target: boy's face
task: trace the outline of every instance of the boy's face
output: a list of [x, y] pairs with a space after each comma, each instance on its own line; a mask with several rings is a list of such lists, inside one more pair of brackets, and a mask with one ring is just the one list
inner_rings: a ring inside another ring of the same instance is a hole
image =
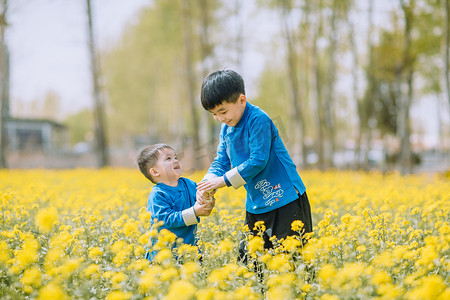
[[177, 183], [182, 173], [182, 164], [178, 160], [176, 154], [171, 148], [165, 148], [160, 151], [158, 159], [154, 167], [150, 169], [150, 173], [156, 182], [159, 182], [170, 185]]
[[244, 113], [247, 101], [246, 96], [241, 94], [236, 102], [234, 103], [223, 102], [209, 111], [213, 114], [215, 120], [226, 124], [231, 127], [233, 127], [237, 125], [242, 117]]

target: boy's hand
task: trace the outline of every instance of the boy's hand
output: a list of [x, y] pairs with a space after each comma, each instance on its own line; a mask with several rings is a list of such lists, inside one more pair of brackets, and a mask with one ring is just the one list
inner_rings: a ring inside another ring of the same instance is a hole
[[196, 195], [196, 201], [200, 203], [201, 204], [207, 204], [211, 203], [211, 201], [215, 200], [214, 198], [215, 190], [208, 191], [202, 190], [197, 190]]
[[209, 216], [211, 212], [215, 205], [215, 200], [216, 199], [212, 198], [213, 199], [212, 201], [207, 203], [208, 204], [201, 204], [198, 202], [197, 201], [194, 205], [194, 209], [196, 216]]
[[197, 184], [197, 190], [203, 191], [207, 191], [214, 190], [218, 188], [221, 188], [226, 186], [226, 184], [223, 176], [219, 176], [221, 177], [217, 177], [207, 180], [203, 181]]

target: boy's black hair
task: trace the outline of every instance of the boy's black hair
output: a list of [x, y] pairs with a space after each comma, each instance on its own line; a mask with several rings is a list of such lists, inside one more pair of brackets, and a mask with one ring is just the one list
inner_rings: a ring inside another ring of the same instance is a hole
[[153, 144], [155, 145], [148, 146], [142, 149], [139, 154], [136, 160], [139, 169], [143, 175], [153, 183], [156, 183], [150, 174], [149, 170], [156, 165], [156, 163], [159, 157], [160, 153], [163, 149], [173, 149], [172, 147], [166, 144]]
[[212, 110], [223, 102], [234, 103], [236, 102], [240, 94], [245, 95], [245, 88], [243, 78], [236, 72], [232, 70], [218, 70], [208, 75], [204, 80], [201, 89], [201, 103], [205, 110]]

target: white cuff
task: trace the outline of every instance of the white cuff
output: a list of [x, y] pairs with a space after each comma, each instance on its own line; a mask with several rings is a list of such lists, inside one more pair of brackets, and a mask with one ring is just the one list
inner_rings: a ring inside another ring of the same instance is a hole
[[218, 176], [212, 173], [208, 173], [203, 177], [202, 181], [209, 180], [213, 178], [219, 177]]
[[187, 227], [188, 226], [193, 225], [198, 223], [197, 218], [195, 215], [194, 207], [191, 207], [182, 211], [182, 216], [184, 221]]
[[237, 170], [237, 167], [236, 167], [225, 173], [228, 179], [232, 186], [236, 189], [246, 184], [246, 182], [242, 177]]

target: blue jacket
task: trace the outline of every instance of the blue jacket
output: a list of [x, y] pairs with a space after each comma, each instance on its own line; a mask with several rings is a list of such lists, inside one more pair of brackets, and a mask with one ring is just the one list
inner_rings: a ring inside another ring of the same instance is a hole
[[237, 189], [244, 184], [247, 191], [246, 210], [254, 214], [261, 214], [281, 207], [295, 200], [304, 193], [306, 189], [279, 135], [278, 130], [268, 115], [258, 107], [247, 102], [244, 113], [238, 124], [234, 128], [222, 123], [217, 155], [209, 169], [205, 179], [224, 175], [232, 186]]
[[[153, 226], [155, 217], [159, 221], [165, 222], [159, 229], [167, 229], [172, 232], [178, 237], [183, 238], [183, 243], [187, 244], [196, 245], [197, 241], [195, 234], [199, 220], [195, 215], [193, 208], [196, 200], [196, 183], [192, 180], [181, 177], [178, 181], [178, 186], [174, 187], [161, 183], [157, 183], [152, 189], [148, 201], [147, 209], [151, 214], [151, 221]], [[154, 256], [156, 252], [149, 255]], [[152, 240], [153, 245], [156, 241]]]

